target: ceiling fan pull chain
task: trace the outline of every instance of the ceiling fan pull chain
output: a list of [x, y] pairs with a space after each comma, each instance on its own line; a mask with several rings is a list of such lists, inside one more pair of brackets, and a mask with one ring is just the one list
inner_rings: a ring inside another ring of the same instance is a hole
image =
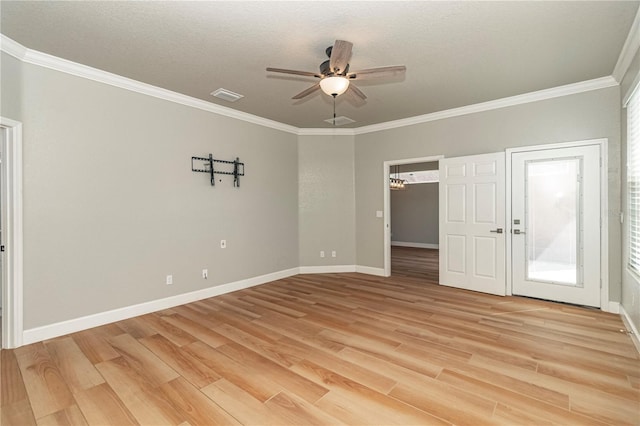
[[336, 99], [337, 95], [335, 94], [333, 94], [333, 125], [335, 128], [336, 114]]

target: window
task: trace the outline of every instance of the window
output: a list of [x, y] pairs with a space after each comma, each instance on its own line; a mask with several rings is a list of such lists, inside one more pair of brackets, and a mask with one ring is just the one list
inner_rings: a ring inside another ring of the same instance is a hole
[[640, 274], [640, 92], [637, 88], [635, 92], [630, 98], [627, 105], [627, 194], [629, 233], [629, 254], [628, 265], [631, 269]]

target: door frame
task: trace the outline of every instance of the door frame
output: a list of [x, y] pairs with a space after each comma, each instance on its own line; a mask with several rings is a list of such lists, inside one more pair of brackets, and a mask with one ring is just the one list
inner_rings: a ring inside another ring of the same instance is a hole
[[432, 155], [434, 156], [412, 158], [396, 160], [383, 161], [383, 180], [384, 208], [383, 212], [384, 242], [384, 277], [389, 277], [391, 274], [391, 233], [390, 225], [391, 221], [390, 204], [390, 167], [392, 166], [428, 162], [435, 162], [446, 157], [443, 155]]
[[[608, 227], [609, 223], [608, 208], [608, 138], [595, 139], [530, 146], [506, 149], [506, 204], [506, 222], [510, 237], [512, 226], [512, 213], [511, 209], [512, 201], [512, 153], [585, 146], [590, 145], [598, 145], [600, 149], [600, 178], [601, 192], [600, 215], [601, 220], [600, 235], [600, 260], [601, 264], [600, 273], [601, 290], [600, 299], [600, 308], [604, 311], [617, 313], [617, 309], [609, 301], [609, 268]], [[513, 283], [512, 270], [512, 242], [511, 238], [506, 238], [506, 294], [511, 296]]]
[[23, 148], [22, 137], [22, 123], [5, 117], [0, 117], [0, 130], [5, 134], [2, 150], [3, 157], [0, 169], [2, 174], [2, 190], [3, 226], [4, 242], [8, 250], [5, 253], [3, 268], [2, 303], [2, 349], [20, 347], [23, 342], [23, 223], [22, 152]]

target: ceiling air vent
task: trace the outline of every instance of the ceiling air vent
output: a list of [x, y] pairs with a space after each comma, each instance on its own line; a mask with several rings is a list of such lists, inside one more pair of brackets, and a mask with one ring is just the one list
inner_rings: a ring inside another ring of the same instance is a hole
[[[344, 116], [340, 116], [335, 118], [335, 126], [340, 126], [348, 124], [353, 123], [356, 121], [354, 120]], [[334, 124], [334, 118], [330, 118], [325, 120], [324, 121], [330, 124]]]
[[238, 100], [244, 96], [222, 88], [220, 88], [211, 93], [211, 95], [220, 99], [230, 102], [234, 102]]

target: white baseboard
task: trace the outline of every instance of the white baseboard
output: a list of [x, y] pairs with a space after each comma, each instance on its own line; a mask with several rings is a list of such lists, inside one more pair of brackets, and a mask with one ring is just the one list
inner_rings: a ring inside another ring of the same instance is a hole
[[365, 266], [356, 265], [355, 270], [355, 272], [372, 275], [379, 276], [385, 276], [385, 273], [384, 268], [377, 268]]
[[631, 339], [635, 346], [636, 350], [640, 353], [640, 335], [636, 327], [632, 321], [630, 317], [624, 308], [624, 306], [620, 305], [620, 314], [622, 318], [624, 324], [627, 330], [631, 333], [630, 335]]
[[237, 281], [170, 297], [112, 310], [87, 316], [26, 330], [23, 333], [23, 344], [25, 345], [111, 323], [165, 309], [251, 287], [295, 275], [299, 273], [298, 267]]
[[303, 266], [299, 267], [299, 274], [312, 274], [331, 273], [335, 273], [356, 272], [356, 265], [325, 265], [323, 266]]
[[619, 302], [615, 302], [609, 301], [607, 308], [605, 311], [611, 313], [619, 314], [621, 306]]
[[299, 269], [301, 274], [311, 274], [334, 273], [338, 273], [355, 272], [372, 275], [379, 276], [384, 276], [384, 268], [377, 268], [365, 266], [355, 265], [327, 265], [325, 266], [301, 266]]
[[439, 244], [424, 243], [408, 242], [395, 241], [391, 241], [391, 245], [394, 246], [409, 247], [420, 248], [435, 249], [439, 249]]
[[195, 291], [166, 298], [142, 303], [47, 325], [24, 330], [22, 344], [25, 345], [88, 329], [177, 306], [220, 295], [300, 274], [358, 272], [373, 275], [384, 276], [384, 269], [351, 265], [329, 265], [325, 266], [315, 266], [297, 267], [260, 276]]

